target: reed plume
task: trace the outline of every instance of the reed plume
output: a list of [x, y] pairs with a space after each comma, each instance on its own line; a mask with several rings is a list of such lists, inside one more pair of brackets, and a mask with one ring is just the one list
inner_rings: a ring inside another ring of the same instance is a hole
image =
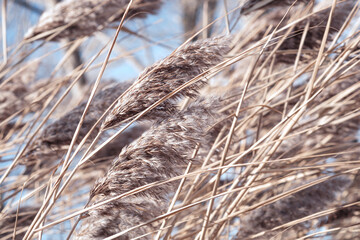
[[[216, 134], [218, 128], [211, 128], [221, 115], [217, 114], [212, 103], [204, 104], [197, 102], [187, 108], [184, 112], [180, 112], [155, 124], [138, 139], [123, 150], [119, 157], [114, 160], [112, 165], [106, 176], [98, 180], [91, 192], [91, 198], [96, 198], [96, 203], [124, 193], [147, 184], [163, 181], [182, 174], [187, 164], [199, 158], [191, 159], [197, 144], [207, 147]], [[148, 221], [165, 212], [168, 200], [168, 194], [174, 191], [175, 184], [163, 184], [137, 194], [111, 202], [88, 212], [88, 216], [77, 239], [101, 239]], [[118, 239], [130, 239], [148, 232], [151, 226], [146, 226], [127, 233]]]
[[144, 132], [150, 127], [145, 124], [142, 125], [138, 125], [130, 128], [123, 132], [119, 137], [115, 139], [105, 146], [91, 158], [89, 162], [85, 163], [82, 167], [82, 169], [88, 168], [90, 171], [95, 165], [97, 169], [104, 167], [104, 175], [108, 169], [108, 167], [111, 163], [114, 158], [118, 157], [118, 156], [123, 148], [131, 143], [137, 139]]
[[[267, 47], [267, 51], [273, 50], [278, 40], [279, 42], [284, 36], [285, 38], [283, 42], [275, 53], [277, 62], [289, 63], [293, 63], [301, 43], [305, 27], [309, 21], [309, 29], [306, 33], [306, 37], [303, 46], [303, 51], [300, 59], [311, 59], [318, 53], [315, 50], [319, 48], [326, 28], [331, 9], [330, 7], [326, 8], [326, 9], [316, 12], [312, 15], [296, 24], [293, 28], [290, 33], [286, 33], [288, 29], [286, 29], [275, 34], [269, 47]], [[353, 0], [349, 0], [351, 1], [339, 2], [335, 8], [331, 22], [328, 39], [329, 42], [332, 38], [341, 28], [355, 5]], [[285, 10], [283, 11], [278, 11], [272, 10], [263, 14], [264, 24], [271, 26], [270, 34], [281, 21], [281, 23], [278, 28], [286, 27], [292, 17], [288, 14], [284, 19]], [[265, 29], [259, 32], [255, 37], [255, 41], [260, 40], [268, 30]]]
[[[248, 239], [252, 235], [265, 231], [263, 235], [251, 239], [268, 239], [274, 236], [282, 230], [272, 231], [271, 230], [276, 227], [284, 224], [307, 216], [326, 209], [330, 205], [334, 205], [334, 202], [340, 193], [350, 185], [351, 181], [345, 177], [337, 177], [335, 178], [316, 185], [295, 193], [288, 197], [279, 200], [274, 203], [267, 205], [252, 211], [248, 214], [242, 217], [241, 218], [241, 225], [237, 237], [239, 239]], [[296, 225], [296, 232], [303, 228], [306, 228], [309, 223], [307, 221]]]
[[[77, 39], [86, 36], [91, 36], [95, 31], [100, 31], [109, 26], [113, 22], [120, 21], [125, 13], [125, 9], [131, 0], [108, 0], [104, 1], [100, 0], [67, 0], [56, 4], [54, 8], [50, 9], [43, 13], [37, 25], [28, 31], [26, 38], [28, 39], [39, 36], [40, 39], [46, 38], [57, 31], [60, 31], [50, 40], [71, 39]], [[147, 14], [154, 14], [161, 7], [161, 0], [134, 0], [126, 17], [137, 18], [143, 18], [147, 16]]]
[[4, 120], [10, 116], [23, 108], [24, 104], [24, 102], [20, 99], [18, 99], [16, 95], [11, 91], [0, 91], [0, 121]]
[[[340, 208], [335, 212], [331, 214], [325, 219], [320, 222], [320, 226], [324, 228], [325, 227], [329, 229], [337, 228], [340, 226], [343, 226], [343, 228], [339, 228], [340, 229], [332, 234], [333, 239], [358, 239], [358, 233], [352, 230], [357, 229], [357, 226], [353, 226], [353, 222], [359, 222], [360, 218], [360, 211], [359, 200], [360, 202], [359, 190], [360, 186], [359, 181], [359, 171], [355, 176], [351, 186], [349, 187], [347, 192], [344, 194], [343, 198], [346, 199], [346, 202], [352, 204], [352, 206], [348, 206], [344, 208]], [[358, 158], [358, 153], [354, 153], [355, 157]]]
[[[21, 208], [17, 210], [18, 209], [13, 210], [4, 216], [1, 216], [0, 223], [0, 239], [12, 239], [19, 240], [23, 239], [25, 233], [27, 228], [29, 227], [32, 221], [35, 217], [37, 212], [38, 212], [39, 208], [31, 207], [21, 207]], [[14, 232], [16, 226], [16, 230], [15, 235], [14, 234], [13, 236]], [[15, 236], [15, 238], [12, 237]]]
[[[324, 34], [325, 30], [329, 17], [331, 9], [330, 7], [325, 9], [315, 13], [315, 14], [297, 24], [292, 34], [290, 34], [290, 38], [287, 38], [283, 45], [281, 46], [280, 50], [294, 49], [298, 49], [301, 41], [302, 34], [306, 24], [308, 20], [310, 24], [310, 29], [307, 33], [306, 38], [304, 44], [304, 49], [315, 49], [319, 47]], [[354, 0], [347, 1], [338, 3], [334, 11], [333, 16], [330, 27], [329, 35], [331, 36], [339, 31], [343, 25], [346, 19], [349, 15], [354, 6]]]
[[29, 85], [35, 78], [37, 70], [39, 65], [39, 61], [35, 61], [25, 66], [12, 76], [12, 79], [3, 86], [0, 90], [0, 121], [4, 120], [18, 111], [22, 110], [28, 103], [25, 96], [31, 93], [31, 89], [29, 89]]
[[[137, 115], [165, 96], [192, 79], [222, 61], [224, 56], [229, 50], [229, 40], [226, 38], [211, 38], [213, 39], [200, 40], [193, 43], [189, 43], [178, 49], [166, 58], [156, 63], [143, 71], [135, 82], [124, 95], [120, 98], [115, 106], [105, 120], [102, 127], [105, 128], [111, 128]], [[202, 78], [174, 95], [170, 100], [165, 101], [141, 119], [151, 120], [164, 118], [177, 109], [175, 100], [183, 96], [194, 97], [198, 95], [198, 90], [207, 82], [203, 76]]]
[[[357, 239], [359, 216], [359, 134], [360, 118], [359, 47], [358, 0], [325, 1], [297, 0], [282, 0], [246, 1], [241, 15], [238, 6], [229, 1], [201, 0], [162, 1], [165, 8], [159, 15], [138, 21], [129, 21], [131, 17], [145, 17], [159, 9], [161, 0], [133, 0], [124, 25], [130, 34], [122, 34], [108, 55], [108, 65], [104, 60], [104, 44], [114, 37], [114, 29], [130, 0], [66, 0], [44, 14], [38, 25], [40, 31], [31, 33], [31, 39], [14, 41], [13, 32], [23, 35], [24, 25], [35, 15], [19, 6], [32, 6], [34, 1], [20, 1], [2, 8], [3, 25], [12, 28], [2, 48], [3, 56], [0, 66], [0, 233], [2, 239], [11, 239], [15, 228], [13, 222], [1, 225], [3, 220], [16, 215], [12, 208], [20, 206], [18, 219], [28, 211], [21, 206], [43, 206], [29, 228], [16, 223], [16, 236], [26, 232], [25, 240], [40, 237], [50, 239], [63, 238], [76, 232], [79, 239], [103, 239], [109, 236], [119, 239], [149, 238], [164, 239], [289, 239], [331, 236], [335, 239]], [[61, 167], [85, 107], [85, 101], [74, 107], [74, 98], [66, 98], [56, 109], [52, 107], [79, 72], [86, 71], [81, 87], [73, 86], [73, 96], [84, 89], [90, 89], [99, 66], [103, 73], [119, 82], [133, 75], [133, 66], [143, 70], [135, 83], [115, 84], [95, 95], [92, 100], [66, 166]], [[97, 30], [105, 30], [83, 42], [77, 51], [88, 68], [77, 68], [65, 76], [68, 54], [59, 44], [27, 43], [42, 38], [65, 41], [89, 36]], [[14, 73], [26, 62], [31, 62], [36, 58], [43, 63], [33, 81], [23, 83]], [[166, 58], [145, 69], [144, 64], [153, 61], [200, 29], [203, 29]], [[75, 151], [95, 122], [103, 121], [100, 117], [110, 105], [114, 106], [102, 126], [97, 126], [79, 151]], [[135, 120], [141, 119], [122, 132], [108, 129]], [[325, 30], [331, 21], [328, 38], [324, 39]], [[336, 4], [330, 21], [330, 6]], [[226, 32], [231, 33], [230, 38], [219, 37]], [[41, 7], [49, 1], [36, 0]], [[134, 26], [141, 34], [130, 32]], [[55, 111], [48, 120], [50, 109]], [[10, 14], [13, 8], [18, 14]]]
[[241, 14], [245, 14], [245, 15], [257, 10], [265, 8], [271, 8], [279, 6], [285, 6], [290, 5], [296, 2], [297, 4], [299, 3], [303, 3], [305, 4], [310, 3], [311, 0], [245, 0], [241, 6]]
[[[77, 107], [76, 107], [64, 116], [47, 126], [41, 134], [39, 138], [31, 149], [26, 153], [22, 163], [26, 165], [30, 170], [35, 164], [39, 166], [48, 165], [46, 166], [53, 165], [55, 160], [62, 156], [66, 150], [68, 145], [70, 144], [76, 129], [88, 101], [84, 101]], [[109, 86], [105, 89], [96, 94], [91, 104], [85, 117], [76, 142], [79, 143], [85, 136], [104, 112], [130, 85], [130, 83], [126, 82], [124, 83], [118, 83]], [[89, 142], [97, 135], [101, 127], [98, 124], [88, 139]]]
[[[57, 146], [66, 145], [70, 143], [77, 125], [84, 110], [87, 102], [86, 100], [77, 107], [72, 110], [67, 114], [56, 121], [49, 126], [47, 126], [43, 133], [41, 137], [42, 142], [49, 145], [55, 145]], [[90, 129], [101, 115], [130, 85], [130, 83], [127, 82], [123, 83], [118, 83], [112, 86], [109, 86], [105, 89], [96, 94], [85, 118], [80, 131], [78, 142], [86, 135]], [[100, 128], [96, 128], [92, 135], [96, 135]]]
[[[207, 5], [207, 9], [208, 11], [207, 16], [206, 23], [210, 23], [214, 20], [214, 16], [217, 3], [218, 5], [218, 0], [200, 0], [196, 1], [188, 0], [181, 0], [182, 14], [183, 12], [182, 19], [182, 24], [184, 28], [185, 35], [185, 39], [191, 36], [193, 41], [198, 40], [199, 35], [193, 36], [196, 32], [196, 27], [200, 24], [198, 24], [201, 20], [204, 21], [200, 16], [203, 6], [205, 9], [205, 5]], [[206, 37], [210, 36], [212, 31], [213, 25], [212, 25], [203, 30], [206, 32]]]

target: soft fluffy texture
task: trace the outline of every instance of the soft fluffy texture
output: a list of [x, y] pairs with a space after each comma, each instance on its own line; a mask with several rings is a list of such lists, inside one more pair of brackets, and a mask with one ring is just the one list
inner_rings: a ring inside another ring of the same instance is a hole
[[[294, 63], [296, 55], [295, 52], [299, 49], [304, 30], [309, 21], [309, 30], [307, 31], [305, 41], [304, 40], [302, 59], [309, 58], [317, 55], [318, 51], [315, 51], [319, 48], [324, 35], [327, 23], [330, 15], [331, 7], [329, 7], [321, 11], [316, 12], [312, 15], [296, 24], [291, 31], [286, 37], [276, 53], [276, 58], [277, 62]], [[341, 28], [354, 6], [354, 0], [343, 2], [338, 3], [334, 11], [327, 41], [332, 40], [332, 38]], [[279, 29], [288, 25], [290, 19], [291, 13], [284, 18], [285, 9], [273, 10], [261, 16], [267, 21], [267, 25], [273, 25], [271, 33], [283, 18], [283, 23], [282, 21], [278, 29]], [[268, 52], [274, 49], [278, 41], [282, 40], [287, 31], [286, 29], [273, 36], [273, 40], [267, 49]], [[260, 32], [257, 36], [257, 40], [261, 39], [264, 35], [265, 32]], [[304, 50], [305, 50], [307, 55], [305, 55]]]
[[[131, 118], [140, 113], [165, 96], [195, 77], [222, 61], [224, 56], [229, 50], [229, 40], [226, 38], [211, 38], [213, 39], [200, 40], [193, 43], [189, 43], [178, 49], [172, 54], [166, 58], [158, 62], [146, 69], [140, 75], [138, 79], [120, 99], [105, 120], [103, 124], [103, 128], [111, 128], [126, 120]], [[206, 83], [206, 79], [202, 78], [201, 79], [182, 90], [169, 100], [165, 101], [141, 119], [155, 120], [165, 118], [176, 110], [176, 105], [174, 100], [183, 96], [192, 97], [197, 96], [198, 90]]]
[[[268, 231], [281, 225], [307, 216], [326, 209], [336, 199], [337, 195], [349, 186], [351, 182], [347, 177], [338, 177], [331, 180], [321, 183], [298, 192], [290, 196], [277, 201], [276, 202], [257, 209], [244, 216], [240, 216], [241, 228], [237, 234], [238, 239], [248, 239], [252, 235], [265, 231], [267, 231], [265, 234], [257, 238], [251, 238], [254, 239], [269, 239], [279, 233], [282, 229], [275, 231]], [[308, 222], [297, 224], [296, 229], [298, 230], [306, 228]]]
[[[71, 39], [77, 39], [85, 36], [89, 36], [95, 32], [103, 29], [113, 22], [121, 20], [130, 1], [130, 0], [67, 0], [57, 4], [54, 8], [50, 9], [43, 13], [37, 25], [28, 31], [25, 38], [31, 38], [35, 36], [42, 35], [41, 38], [45, 38], [53, 34], [57, 28], [60, 32], [50, 40]], [[134, 0], [128, 13], [127, 18], [142, 18], [149, 14], [154, 14], [161, 7], [161, 0]], [[61, 28], [67, 26], [64, 30]]]
[[270, 8], [278, 6], [287, 6], [292, 4], [296, 1], [296, 4], [301, 3], [308, 3], [312, 0], [267, 0], [245, 0], [241, 8], [241, 13], [244, 14], [248, 14], [254, 11], [265, 8]]
[[[21, 162], [28, 167], [27, 173], [31, 170], [34, 165], [43, 166], [43, 165], [52, 166], [56, 160], [58, 160], [63, 154], [69, 144], [70, 144], [87, 103], [87, 101], [84, 101], [78, 106], [56, 121], [48, 125], [41, 134], [39, 138], [34, 145], [25, 155]], [[96, 94], [90, 106], [82, 124], [76, 143], [79, 143], [86, 135], [92, 127], [110, 105], [130, 86], [130, 83], [126, 82], [124, 83], [118, 83], [110, 86]], [[99, 124], [94, 130], [88, 140], [89, 141], [95, 137], [100, 129]]]
[[[142, 186], [164, 180], [181, 175], [189, 162], [195, 160], [191, 157], [197, 145], [208, 146], [213, 140], [219, 129], [212, 126], [222, 117], [215, 112], [214, 104], [210, 103], [204, 104], [195, 103], [183, 112], [177, 113], [171, 117], [155, 124], [138, 139], [123, 150], [119, 157], [114, 160], [112, 165], [106, 176], [98, 180], [91, 193], [91, 197], [96, 199], [96, 203], [127, 192]], [[109, 203], [88, 212], [88, 216], [82, 227], [77, 239], [102, 239], [151, 220], [165, 211], [168, 203], [168, 194], [173, 191], [176, 184], [164, 184], [124, 198]], [[151, 231], [151, 226], [145, 226], [129, 232], [116, 239], [131, 239]]]
[[19, 209], [14, 209], [4, 216], [1, 216], [0, 223], [0, 239], [13, 239], [13, 235], [15, 226], [16, 226], [15, 240], [19, 240], [23, 239], [24, 236], [27, 229], [30, 225], [35, 217], [39, 209], [40, 208], [30, 207], [22, 207]]

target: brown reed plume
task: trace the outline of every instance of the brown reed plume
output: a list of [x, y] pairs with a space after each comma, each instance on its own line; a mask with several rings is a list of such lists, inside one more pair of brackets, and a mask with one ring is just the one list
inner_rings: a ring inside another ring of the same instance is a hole
[[134, 126], [124, 132], [117, 138], [105, 146], [98, 152], [87, 162], [82, 166], [82, 169], [89, 168], [87, 169], [92, 170], [95, 165], [98, 171], [102, 166], [104, 169], [104, 175], [108, 169], [108, 167], [111, 163], [111, 161], [119, 155], [123, 147], [127, 146], [138, 138], [144, 132], [150, 127], [145, 124], [141, 125]]
[[[91, 192], [91, 198], [95, 198], [97, 203], [145, 185], [165, 180], [181, 175], [189, 162], [200, 158], [191, 158], [198, 144], [204, 147], [210, 145], [219, 128], [213, 126], [219, 119], [220, 115], [216, 113], [216, 102], [194, 102], [184, 112], [180, 112], [155, 124], [138, 139], [123, 150], [119, 157], [114, 160], [112, 166], [105, 177], [98, 180]], [[164, 212], [168, 202], [168, 194], [174, 191], [175, 184], [163, 184], [137, 194], [108, 203], [88, 212], [88, 216], [80, 231], [78, 239], [101, 239], [148, 221]], [[146, 233], [151, 230], [151, 226], [146, 226], [127, 233], [118, 239], [131, 239]]]
[[[123, 17], [126, 8], [130, 1], [131, 0], [108, 0], [104, 1], [100, 0], [66, 0], [66, 1], [58, 3], [55, 7], [43, 13], [37, 25], [28, 31], [26, 35], [27, 39], [38, 36], [42, 39], [54, 34], [55, 30], [61, 31], [51, 40], [70, 39], [77, 39], [86, 36], [91, 36], [94, 32], [99, 31], [107, 27], [110, 23], [118, 21]], [[147, 14], [154, 14], [161, 7], [161, 0], [135, 0], [131, 6], [129, 11], [127, 17], [138, 18], [143, 18], [147, 16]]]
[[[228, 38], [219, 37], [205, 40], [200, 40], [193, 43], [188, 43], [175, 51], [171, 55], [148, 68], [143, 71], [135, 82], [123, 96], [119, 100], [111, 112], [105, 120], [102, 126], [104, 128], [110, 128], [115, 126], [122, 122], [131, 118], [143, 111], [162, 98], [190, 80], [222, 61], [224, 56], [229, 50], [229, 42]], [[206, 78], [201, 79], [182, 90], [175, 95], [169, 100], [165, 101], [160, 105], [151, 111], [151, 114], [147, 114], [143, 119], [160, 119], [166, 117], [176, 109], [175, 100], [183, 96], [194, 97], [198, 95], [198, 91], [206, 82]]]
[[[327, 22], [330, 14], [331, 8], [328, 8], [321, 11], [317, 12], [309, 18], [310, 25], [310, 29], [307, 35], [304, 45], [307, 48], [311, 49], [319, 47], [321, 41], [324, 34]], [[354, 0], [347, 1], [338, 3], [334, 11], [333, 16], [331, 20], [330, 30], [329, 34], [331, 35], [339, 31], [354, 6]], [[306, 24], [307, 19], [300, 22], [294, 30], [294, 37], [287, 39], [281, 49], [297, 49], [300, 44], [301, 39], [301, 35]]]
[[[16, 97], [2, 106], [12, 111], [0, 124], [0, 223], [17, 213], [11, 210], [19, 208], [18, 220], [30, 211], [20, 206], [44, 206], [35, 210], [25, 227], [17, 223], [16, 234], [27, 240], [34, 239], [75, 238], [75, 231], [80, 239], [103, 239], [111, 235], [116, 239], [300, 239], [331, 237], [335, 239], [358, 239], [359, 225], [360, 128], [359, 37], [358, 11], [348, 14], [357, 0], [337, 0], [297, 1], [296, 6], [289, 8], [294, 1], [262, 1], [270, 4], [255, 11], [253, 7], [248, 16], [241, 15], [237, 4], [230, 1], [204, 0], [198, 1], [164, 1], [164, 10], [157, 16], [131, 23], [128, 27], [135, 26], [143, 35], [127, 34], [116, 41], [104, 74], [118, 82], [132, 76], [132, 64], [143, 71], [146, 64], [181, 43], [197, 30], [208, 29], [197, 34], [198, 39], [213, 38], [189, 44], [195, 36], [168, 57], [145, 70], [131, 89], [115, 84], [93, 99], [81, 130], [64, 168], [65, 155], [84, 109], [84, 102], [74, 106], [73, 98], [64, 98], [72, 104], [61, 103], [47, 121], [48, 115], [71, 82], [82, 72], [80, 67], [69, 72], [59, 65], [69, 60], [58, 58], [65, 53], [59, 44], [23, 44], [22, 32], [31, 21], [19, 22], [18, 18], [34, 19], [33, 13], [11, 3], [2, 8], [1, 20], [20, 36], [17, 42], [2, 41], [2, 53], [9, 58], [0, 62], [0, 102], [10, 90]], [[100, 29], [115, 27], [114, 19], [124, 13], [124, 7], [102, 12], [109, 1], [90, 0], [94, 5], [80, 9], [68, 7], [67, 11], [78, 11], [82, 18], [73, 18], [73, 27], [86, 26], [92, 32], [98, 30], [92, 24], [99, 22], [98, 16], [106, 16], [105, 23], [99, 23]], [[84, 63], [95, 60], [85, 72], [87, 80], [94, 79], [101, 62], [105, 45], [115, 32], [106, 30], [82, 42], [78, 50]], [[87, 142], [75, 153], [80, 141], [113, 101], [121, 98], [113, 115], [115, 121], [110, 127], [138, 118], [146, 120], [136, 122], [125, 130], [103, 129], [98, 125], [88, 140], [93, 140], [96, 133], [102, 132], [94, 146]], [[12, 74], [26, 62], [30, 62], [35, 58], [42, 62], [34, 80], [19, 87], [20, 80]], [[76, 28], [72, 29], [70, 21], [38, 34], [28, 41], [60, 33], [62, 29], [77, 38]], [[1, 226], [0, 239], [11, 239], [15, 228], [13, 222]], [[328, 39], [323, 39], [330, 12], [329, 4], [336, 3]], [[80, 88], [74, 87], [71, 91], [76, 95], [78, 90], [89, 89], [94, 81], [88, 81]], [[226, 32], [231, 32], [231, 42], [219, 36]], [[210, 10], [211, 2], [217, 2], [214, 16]], [[35, 0], [37, 4], [43, 6], [50, 1]], [[190, 12], [184, 12], [185, 7], [196, 7]], [[35, 1], [14, 1], [31, 5]], [[133, 0], [133, 6], [146, 1]], [[72, 0], [74, 6], [85, 2]], [[37, 51], [27, 56], [28, 49]], [[10, 9], [20, 10], [14, 15]]]
[[353, 222], [359, 222], [360, 218], [360, 211], [359, 200], [360, 202], [359, 189], [360, 188], [359, 179], [360, 175], [357, 172], [351, 186], [348, 189], [348, 190], [343, 197], [346, 201], [352, 205], [345, 208], [340, 208], [335, 212], [331, 214], [325, 219], [322, 220], [320, 224], [321, 227], [325, 227], [329, 229], [336, 228], [339, 226], [348, 226], [341, 229], [341, 227], [333, 236], [334, 239], [356, 239], [357, 235], [357, 228], [356, 223], [354, 227]]
[[[20, 209], [16, 209], [3, 216], [0, 217], [0, 239], [12, 239], [19, 240], [23, 239], [23, 237], [27, 229], [36, 215], [36, 214], [39, 209], [40, 208], [30, 207], [21, 207]], [[14, 232], [15, 230], [15, 226], [16, 228], [16, 232]], [[15, 238], [12, 237], [15, 236]]]
[[245, 0], [241, 7], [241, 11], [240, 12], [245, 15], [257, 10], [264, 8], [271, 8], [279, 6], [283, 6], [290, 5], [294, 3], [302, 3], [306, 4], [313, 0]]
[[[279, 50], [276, 54], [278, 62], [293, 63], [297, 54], [293, 52], [299, 49], [305, 27], [309, 21], [309, 30], [307, 31], [305, 40], [303, 43], [303, 49], [306, 50], [312, 50], [316, 56], [316, 49], [318, 49], [322, 40], [328, 20], [331, 8], [327, 8], [315, 13], [304, 20], [299, 22], [286, 37], [284, 41], [279, 48]], [[342, 27], [354, 6], [354, 0], [347, 1], [338, 3], [336, 8], [335, 8], [331, 22], [328, 40], [331, 40], [334, 34], [338, 32]], [[284, 15], [285, 11], [273, 11], [264, 15], [264, 18], [275, 26], [281, 21]], [[279, 27], [285, 27], [291, 16], [287, 16]], [[283, 30], [273, 38], [280, 38], [285, 34], [287, 30]], [[306, 55], [312, 54], [308, 52], [301, 54], [310, 60], [312, 56], [306, 56]], [[264, 31], [258, 35], [259, 40], [263, 36]], [[267, 49], [272, 50], [272, 46]]]
[[4, 85], [0, 90], [0, 121], [4, 120], [13, 114], [22, 109], [27, 105], [26, 95], [30, 94], [32, 89], [29, 88], [30, 83], [35, 79], [36, 73], [38, 69], [39, 61], [35, 61], [21, 68], [19, 72], [15, 73], [11, 80]]
[[[295, 193], [292, 195], [279, 200], [275, 202], [252, 211], [244, 216], [241, 217], [241, 223], [239, 231], [237, 235], [237, 239], [248, 239], [252, 235], [265, 231], [265, 233], [257, 237], [251, 237], [251, 239], [269, 239], [285, 229], [279, 229], [275, 231], [270, 231], [274, 228], [284, 224], [310, 215], [325, 209], [330, 205], [333, 205], [333, 201], [338, 197], [340, 193], [350, 185], [351, 181], [346, 177], [337, 177]], [[307, 222], [297, 224], [294, 228], [298, 233], [300, 230], [305, 228], [310, 224]], [[286, 232], [283, 235], [284, 238], [286, 236]]]
[[[44, 164], [48, 166], [53, 165], [55, 160], [60, 158], [70, 143], [88, 101], [85, 101], [64, 116], [47, 126], [41, 134], [39, 138], [31, 149], [26, 153], [24, 158], [21, 163], [27, 166], [31, 170], [34, 165], [43, 166]], [[84, 120], [77, 139], [77, 144], [81, 141], [93, 126], [108, 107], [131, 85], [128, 81], [124, 83], [118, 83], [109, 86], [105, 89], [96, 94]], [[97, 126], [89, 137], [89, 141], [97, 135], [101, 126]]]

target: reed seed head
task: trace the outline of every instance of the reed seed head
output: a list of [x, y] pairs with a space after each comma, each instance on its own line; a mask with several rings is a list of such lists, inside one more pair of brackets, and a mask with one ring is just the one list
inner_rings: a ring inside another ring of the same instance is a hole
[[[162, 98], [171, 93], [176, 89], [222, 61], [224, 56], [229, 50], [229, 40], [226, 38], [211, 38], [213, 39], [200, 40], [192, 43], [188, 43], [178, 49], [166, 58], [145, 69], [131, 87], [121, 97], [103, 123], [102, 128], [107, 129], [129, 120], [148, 108]], [[168, 116], [177, 109], [176, 100], [181, 97], [194, 97], [198, 95], [198, 91], [206, 82], [206, 78], [202, 77], [200, 79], [180, 91], [168, 100], [166, 100], [141, 119], [153, 120], [162, 119]]]
[[[121, 20], [130, 1], [130, 0], [67, 0], [57, 4], [52, 8], [43, 13], [37, 25], [28, 31], [26, 35], [26, 39], [29, 39], [33, 37], [44, 39], [57, 32], [57, 34], [51, 40], [57, 41], [63, 39], [68, 39], [72, 40], [91, 35], [95, 32], [103, 29], [109, 26], [113, 22], [119, 21]], [[135, 0], [131, 6], [129, 11], [127, 17], [138, 18], [142, 18], [150, 14], [155, 14], [162, 4], [161, 0]]]

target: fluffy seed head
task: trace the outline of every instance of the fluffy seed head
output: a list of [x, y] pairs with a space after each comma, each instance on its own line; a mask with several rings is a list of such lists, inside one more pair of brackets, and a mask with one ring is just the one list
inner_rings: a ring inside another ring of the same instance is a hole
[[279, 6], [287, 6], [292, 4], [296, 1], [296, 3], [301, 3], [301, 2], [305, 3], [309, 3], [311, 0], [266, 0], [246, 0], [243, 4], [241, 8], [241, 14], [245, 14], [245, 15], [257, 10], [264, 8], [269, 8]]
[[[345, 177], [337, 177], [333, 179], [308, 188], [298, 192], [290, 196], [280, 200], [272, 204], [262, 207], [251, 212], [245, 216], [241, 217], [241, 229], [238, 234], [239, 239], [248, 239], [251, 235], [268, 230], [294, 220], [299, 219], [323, 210], [330, 205], [343, 190], [350, 185], [351, 181]], [[267, 232], [266, 235], [259, 238], [253, 238], [256, 239], [269, 239], [278, 233], [277, 231], [275, 232]], [[296, 227], [301, 228], [306, 228], [306, 223], [301, 223]]]
[[[189, 162], [193, 160], [192, 155], [197, 145], [206, 146], [213, 141], [214, 133], [219, 130], [211, 126], [222, 117], [216, 112], [213, 104], [201, 104], [197, 102], [189, 107], [183, 112], [176, 113], [171, 117], [155, 124], [138, 139], [123, 150], [119, 157], [114, 160], [110, 169], [105, 177], [99, 179], [92, 190], [91, 194], [98, 202], [127, 192], [142, 186], [164, 180], [181, 175]], [[152, 219], [165, 211], [168, 203], [168, 194], [174, 191], [175, 184], [162, 184], [131, 196], [119, 199], [90, 211], [80, 232], [79, 239], [102, 239]], [[120, 239], [131, 239], [146, 233], [151, 226], [146, 226], [124, 234]]]
[[[121, 20], [130, 1], [130, 0], [67, 0], [57, 4], [54, 8], [48, 10], [42, 15], [37, 25], [28, 31], [25, 38], [31, 38], [38, 35], [42, 39], [54, 34], [55, 30], [60, 31], [52, 40], [69, 39], [77, 39], [85, 36], [89, 36], [95, 32], [103, 29], [113, 22]], [[161, 7], [161, 0], [135, 0], [131, 6], [129, 11], [127, 17], [143, 18], [149, 13], [153, 14]]]
[[[126, 120], [128, 120], [145, 110], [153, 104], [190, 80], [222, 61], [223, 57], [229, 50], [229, 42], [227, 38], [213, 38], [189, 43], [178, 49], [172, 54], [166, 58], [156, 63], [152, 66], [146, 69], [140, 75], [138, 79], [120, 99], [109, 115], [108, 115], [103, 124], [102, 128], [110, 128]], [[165, 101], [151, 111], [151, 116], [149, 113], [141, 119], [161, 119], [167, 116], [176, 109], [175, 100], [183, 96], [194, 97], [198, 95], [198, 89], [202, 87], [205, 83], [205, 79], [202, 78], [179, 92], [169, 100]]]
[[[29, 168], [27, 172], [31, 170], [32, 166], [37, 165], [41, 166], [46, 165], [53, 165], [54, 161], [60, 158], [67, 146], [70, 144], [87, 103], [85, 100], [84, 102], [56, 121], [46, 127], [39, 138], [35, 143], [33, 148], [28, 151], [21, 163], [25, 165]], [[130, 85], [130, 83], [126, 82], [124, 83], [118, 83], [110, 86], [96, 94], [92, 102], [86, 115], [78, 136], [76, 143], [79, 143], [86, 135], [104, 112]], [[97, 125], [88, 140], [94, 139], [101, 127]]]

